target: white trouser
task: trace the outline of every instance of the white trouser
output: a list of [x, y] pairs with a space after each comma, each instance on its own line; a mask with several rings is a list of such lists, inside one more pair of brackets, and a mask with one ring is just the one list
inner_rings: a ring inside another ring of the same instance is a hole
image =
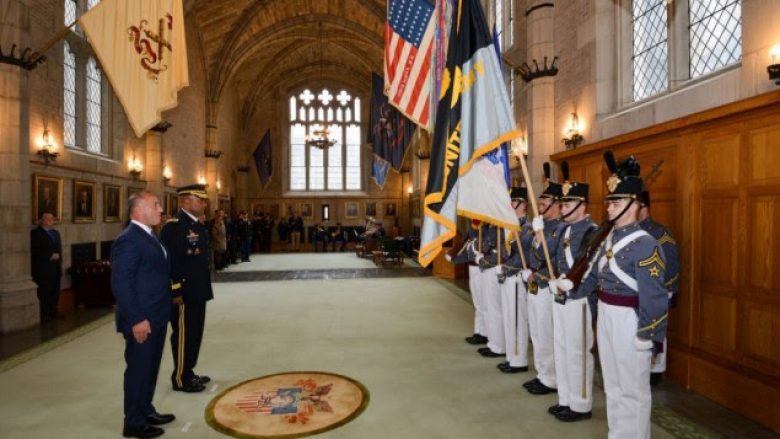
[[649, 378], [652, 349], [638, 350], [634, 343], [638, 327], [638, 321], [635, 310], [629, 307], [610, 305], [599, 300], [598, 307], [597, 334], [600, 360], [606, 396], [609, 433], [608, 439], [650, 439], [651, 395]]
[[651, 368], [651, 373], [662, 373], [666, 371], [666, 358], [668, 346], [667, 343], [667, 338], [664, 338], [663, 345], [663, 352], [655, 356], [652, 361]]
[[474, 333], [487, 336], [487, 330], [485, 326], [485, 301], [481, 286], [481, 278], [482, 274], [477, 266], [473, 266], [469, 265], [469, 286], [475, 311], [474, 322]]
[[503, 315], [504, 332], [506, 345], [506, 357], [511, 367], [528, 367], [528, 315], [526, 293], [526, 288], [519, 275], [507, 277], [501, 287], [501, 304]]
[[485, 308], [486, 312], [485, 317], [485, 324], [487, 331], [488, 342], [487, 346], [492, 352], [502, 354], [505, 352], [505, 341], [501, 305], [500, 290], [495, 267], [484, 270], [481, 274], [481, 283], [480, 288], [484, 298]]
[[529, 333], [533, 344], [534, 366], [537, 372], [537, 378], [546, 386], [552, 388], [557, 388], [556, 379], [553, 346], [554, 339], [553, 336], [553, 328], [552, 313], [553, 299], [548, 287], [539, 288], [537, 295], [528, 294], [527, 298], [528, 306]]
[[594, 364], [593, 357], [590, 351], [593, 344], [593, 332], [591, 324], [591, 314], [587, 298], [575, 299], [568, 299], [565, 304], [553, 303], [554, 341], [554, 353], [556, 380], [558, 387], [558, 405], [567, 406], [573, 411], [583, 413], [592, 411], [592, 389]]

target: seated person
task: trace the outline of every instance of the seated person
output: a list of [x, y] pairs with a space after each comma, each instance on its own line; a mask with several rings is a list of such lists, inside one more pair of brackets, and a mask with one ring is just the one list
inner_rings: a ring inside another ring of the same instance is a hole
[[313, 232], [314, 234], [313, 239], [314, 247], [314, 251], [317, 252], [321, 251], [326, 252], [327, 250], [327, 244], [329, 239], [326, 226], [322, 223], [318, 223], [315, 227]]
[[343, 252], [345, 249], [347, 240], [346, 233], [342, 226], [340, 222], [338, 222], [335, 229], [331, 233], [330, 235], [332, 247], [332, 252], [336, 252], [337, 242], [339, 247], [339, 252]]

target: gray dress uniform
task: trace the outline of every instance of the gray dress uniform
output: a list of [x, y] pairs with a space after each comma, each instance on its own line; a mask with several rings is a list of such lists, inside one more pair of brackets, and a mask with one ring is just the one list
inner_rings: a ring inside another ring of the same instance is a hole
[[504, 243], [505, 235], [504, 230], [493, 225], [490, 224], [483, 226], [482, 241], [482, 252], [477, 258], [477, 262], [481, 271], [481, 291], [484, 296], [486, 308], [485, 322], [488, 340], [487, 347], [477, 351], [482, 355], [488, 357], [496, 357], [505, 355], [505, 338], [503, 324], [503, 318], [501, 306], [500, 287], [498, 273], [499, 260], [503, 261], [507, 256]]
[[[529, 339], [527, 297], [527, 288], [519, 273], [524, 269], [523, 260], [527, 263], [530, 259], [530, 248], [533, 237], [533, 231], [526, 217], [518, 218], [518, 222], [521, 228], [517, 235], [509, 234], [508, 255], [503, 261], [503, 281], [500, 286], [501, 294], [501, 303], [506, 349], [506, 362], [499, 364], [498, 368], [505, 373], [513, 373], [524, 372], [528, 370], [528, 357]], [[520, 258], [521, 250], [524, 259]]]
[[452, 263], [457, 264], [468, 263], [469, 284], [469, 288], [475, 310], [474, 321], [474, 334], [466, 338], [466, 342], [473, 345], [486, 344], [487, 342], [486, 314], [484, 294], [481, 289], [481, 278], [482, 274], [476, 261], [477, 255], [481, 253], [482, 243], [480, 236], [481, 224], [472, 222], [467, 233], [467, 240], [464, 245], [456, 256], [452, 258]]

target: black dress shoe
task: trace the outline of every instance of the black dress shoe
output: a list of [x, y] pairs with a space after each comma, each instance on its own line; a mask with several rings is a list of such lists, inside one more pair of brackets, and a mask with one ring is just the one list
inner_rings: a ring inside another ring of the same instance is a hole
[[531, 380], [524, 383], [523, 386], [526, 389], [532, 386], [534, 386], [538, 383], [540, 383], [540, 382], [538, 378], [535, 378]]
[[651, 373], [650, 376], [650, 386], [654, 386], [658, 385], [661, 381], [663, 376], [663, 373]]
[[503, 353], [496, 353], [491, 350], [488, 348], [483, 348], [479, 350], [478, 349], [478, 353], [484, 357], [489, 358], [493, 358], [505, 356], [505, 354]]
[[551, 414], [556, 415], [561, 412], [566, 410], [570, 410], [568, 406], [562, 406], [558, 404], [549, 407], [547, 411]]
[[211, 379], [209, 376], [203, 375], [195, 375], [194, 377], [194, 381], [195, 380], [201, 384], [205, 385], [211, 381]]
[[147, 416], [147, 423], [151, 425], [161, 425], [169, 423], [175, 420], [175, 415], [171, 414], [161, 414], [155, 411]]
[[166, 432], [162, 429], [151, 425], [143, 425], [145, 426], [132, 428], [126, 427], [123, 430], [123, 437], [132, 438], [152, 438], [160, 436]]
[[194, 379], [188, 382], [185, 382], [183, 386], [179, 386], [174, 383], [173, 388], [174, 391], [180, 391], [188, 393], [196, 393], [205, 390], [205, 386], [199, 382]]
[[504, 361], [506, 362], [499, 363], [497, 366], [498, 369], [502, 369], [510, 366], [508, 361]]
[[486, 344], [488, 341], [487, 337], [484, 336], [476, 333], [471, 336], [465, 338], [466, 342], [473, 345], [477, 345]]
[[555, 414], [556, 419], [563, 422], [574, 422], [589, 419], [593, 416], [591, 412], [577, 412], [568, 408]]
[[503, 373], [518, 373], [525, 372], [529, 371], [527, 366], [518, 367], [508, 366], [506, 367], [499, 367], [499, 370]]
[[532, 394], [537, 395], [543, 395], [557, 392], [557, 389], [549, 387], [545, 385], [540, 381], [534, 385], [527, 387], [527, 391]]

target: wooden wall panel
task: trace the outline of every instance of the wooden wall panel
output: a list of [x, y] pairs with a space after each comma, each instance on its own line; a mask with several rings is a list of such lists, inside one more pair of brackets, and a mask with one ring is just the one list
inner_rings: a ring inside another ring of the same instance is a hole
[[[554, 155], [553, 161], [567, 160], [573, 168], [584, 169], [591, 187], [591, 198], [603, 197], [606, 171], [600, 162], [604, 149], [612, 150], [619, 161], [633, 153], [641, 163], [643, 177], [659, 159], [665, 160], [657, 180], [650, 183], [654, 217], [671, 228], [680, 247], [681, 271], [678, 307], [670, 312], [668, 375], [677, 382], [757, 421], [780, 433], [780, 106], [780, 90], [617, 137]], [[596, 180], [601, 166], [602, 181]], [[594, 219], [601, 212], [592, 212]]]

